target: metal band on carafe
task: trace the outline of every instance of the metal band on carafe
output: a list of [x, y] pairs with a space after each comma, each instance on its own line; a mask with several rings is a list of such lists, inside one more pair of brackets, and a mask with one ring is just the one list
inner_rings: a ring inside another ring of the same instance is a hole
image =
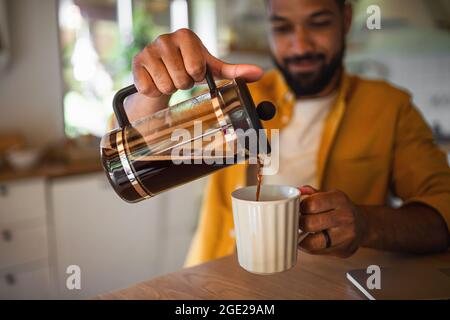
[[132, 169], [125, 150], [123, 142], [123, 133], [124, 129], [117, 132], [116, 137], [116, 143], [120, 161], [129, 181], [135, 190], [142, 198], [147, 199], [152, 197], [153, 195], [149, 194], [143, 187], [138, 179], [135, 175]]

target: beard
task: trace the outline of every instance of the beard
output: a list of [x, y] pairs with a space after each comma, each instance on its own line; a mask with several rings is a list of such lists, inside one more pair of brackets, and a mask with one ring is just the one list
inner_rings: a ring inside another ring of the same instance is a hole
[[[309, 53], [302, 55], [298, 55], [286, 58], [283, 59], [283, 65], [280, 65], [272, 55], [272, 59], [275, 65], [281, 72], [287, 84], [295, 94], [297, 98], [317, 95], [327, 87], [335, 77], [336, 73], [340, 71], [345, 53], [345, 41], [343, 41], [341, 50], [334, 54], [329, 63], [325, 62], [326, 58], [325, 55], [318, 53]], [[300, 72], [294, 73], [288, 70], [289, 63], [294, 63], [305, 62], [321, 62], [321, 66], [318, 71], [312, 72]]]

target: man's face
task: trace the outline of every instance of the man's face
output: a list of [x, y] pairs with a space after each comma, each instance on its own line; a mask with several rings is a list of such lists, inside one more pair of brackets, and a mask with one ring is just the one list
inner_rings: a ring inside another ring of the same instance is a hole
[[270, 21], [270, 41], [273, 57], [277, 66], [283, 74], [288, 84], [298, 97], [318, 95], [328, 88], [340, 69], [345, 51], [345, 36], [350, 26], [351, 16], [351, 9], [347, 6], [343, 11], [339, 6], [336, 0], [269, 0], [268, 5], [268, 13]]

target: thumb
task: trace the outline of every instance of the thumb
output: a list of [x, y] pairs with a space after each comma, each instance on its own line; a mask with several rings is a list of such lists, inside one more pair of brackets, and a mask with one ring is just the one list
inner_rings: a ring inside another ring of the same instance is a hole
[[311, 186], [307, 185], [302, 186], [297, 188], [300, 190], [302, 196], [305, 195], [311, 195], [315, 193], [319, 192], [319, 191]]
[[243, 79], [248, 82], [253, 82], [258, 80], [263, 77], [264, 72], [261, 68], [255, 65], [249, 64], [230, 64], [225, 62], [210, 55], [209, 59], [207, 59], [208, 63], [210, 66], [214, 75], [215, 76], [221, 79], [233, 79], [239, 77]]

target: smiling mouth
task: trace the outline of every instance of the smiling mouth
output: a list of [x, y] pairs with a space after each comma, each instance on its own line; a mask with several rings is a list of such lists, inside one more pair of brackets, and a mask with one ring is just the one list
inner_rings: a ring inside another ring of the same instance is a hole
[[298, 73], [309, 73], [317, 71], [320, 68], [321, 64], [321, 60], [317, 59], [313, 59], [315, 60], [311, 60], [293, 61], [289, 62], [288, 67], [291, 72]]

